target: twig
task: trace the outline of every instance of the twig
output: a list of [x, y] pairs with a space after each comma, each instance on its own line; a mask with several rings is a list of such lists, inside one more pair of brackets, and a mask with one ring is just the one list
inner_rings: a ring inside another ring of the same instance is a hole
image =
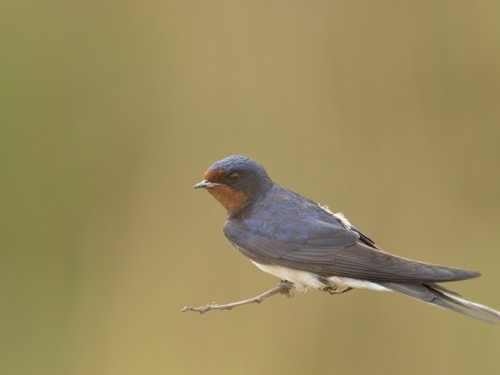
[[247, 304], [256, 303], [260, 303], [265, 299], [274, 295], [279, 294], [284, 295], [289, 298], [293, 296], [289, 291], [294, 288], [293, 283], [286, 281], [282, 280], [276, 287], [257, 296], [252, 298], [236, 302], [220, 305], [219, 305], [214, 302], [208, 305], [196, 307], [186, 306], [181, 309], [181, 312], [193, 311], [198, 312], [202, 314], [212, 310], [230, 310], [235, 307]]

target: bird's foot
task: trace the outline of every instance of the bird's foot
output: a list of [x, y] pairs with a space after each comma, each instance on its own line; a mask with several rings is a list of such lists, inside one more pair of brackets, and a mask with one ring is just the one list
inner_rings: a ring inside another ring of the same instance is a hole
[[353, 289], [352, 287], [348, 287], [344, 289], [338, 289], [340, 288], [336, 285], [331, 285], [333, 286], [326, 286], [321, 289], [321, 291], [325, 291], [333, 295], [340, 294], [347, 292]]
[[279, 284], [278, 282], [278, 286], [280, 289], [280, 294], [284, 295], [289, 298], [293, 297], [293, 295], [290, 291], [295, 288], [295, 285], [291, 282], [287, 280], [280, 280]]

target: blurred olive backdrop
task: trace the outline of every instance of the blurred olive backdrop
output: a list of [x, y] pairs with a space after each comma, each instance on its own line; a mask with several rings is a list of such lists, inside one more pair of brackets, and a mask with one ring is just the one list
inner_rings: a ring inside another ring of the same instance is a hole
[[226, 212], [209, 194], [191, 189], [211, 163], [233, 153], [249, 155], [264, 164], [273, 179], [344, 214], [388, 251], [410, 258], [480, 270], [484, 277], [450, 286], [474, 300], [500, 309], [500, 246], [500, 3], [496, 1], [81, 1], [2, 1], [0, 24], [1, 230], [0, 374], [348, 374], [499, 373], [500, 330], [496, 327], [393, 294], [357, 291], [336, 297], [313, 291], [289, 300], [280, 296], [229, 312], [179, 313], [182, 306], [244, 299], [273, 287], [278, 280], [261, 272], [228, 244], [221, 231]]

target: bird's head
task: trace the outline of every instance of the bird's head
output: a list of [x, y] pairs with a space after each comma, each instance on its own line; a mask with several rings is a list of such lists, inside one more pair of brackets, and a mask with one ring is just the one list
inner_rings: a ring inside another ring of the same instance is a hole
[[269, 189], [273, 183], [262, 166], [249, 158], [242, 156], [234, 155], [216, 162], [209, 167], [204, 175], [204, 180], [194, 186], [195, 189], [202, 188], [207, 189], [222, 205], [229, 213], [235, 213], [239, 212], [246, 207], [257, 197]]

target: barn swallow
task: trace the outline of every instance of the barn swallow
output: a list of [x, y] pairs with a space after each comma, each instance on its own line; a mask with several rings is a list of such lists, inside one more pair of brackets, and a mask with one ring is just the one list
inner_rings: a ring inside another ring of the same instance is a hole
[[500, 319], [500, 312], [488, 307], [462, 299], [457, 294], [438, 283], [468, 279], [480, 276], [479, 272], [409, 260], [383, 251], [367, 236], [352, 224], [340, 213], [335, 213], [305, 197], [289, 190], [272, 181], [263, 167], [248, 157], [240, 156], [230, 156], [212, 164], [204, 174], [204, 180], [193, 187], [206, 189], [227, 211], [227, 220], [224, 226], [224, 234], [234, 247], [251, 260], [259, 269], [290, 283], [299, 291], [314, 289], [334, 294], [347, 292], [355, 288], [365, 288], [380, 291], [391, 291], [398, 292], [422, 301], [492, 323]]

